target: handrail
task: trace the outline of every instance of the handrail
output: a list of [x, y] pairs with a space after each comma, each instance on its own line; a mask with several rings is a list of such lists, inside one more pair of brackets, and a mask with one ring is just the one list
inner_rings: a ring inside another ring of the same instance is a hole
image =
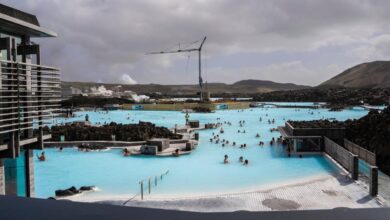
[[162, 181], [164, 176], [168, 175], [169, 171], [170, 170], [167, 170], [159, 175], [153, 176], [151, 176], [147, 178], [143, 179], [139, 181], [140, 187], [140, 192], [135, 194], [134, 196], [124, 202], [122, 205], [126, 205], [127, 203], [135, 198], [139, 195], [141, 196], [141, 200], [143, 200], [144, 196], [144, 182], [147, 181], [148, 183], [148, 194], [152, 193], [151, 192], [152, 185], [151, 180], [154, 179], [154, 186], [157, 187], [158, 180]]

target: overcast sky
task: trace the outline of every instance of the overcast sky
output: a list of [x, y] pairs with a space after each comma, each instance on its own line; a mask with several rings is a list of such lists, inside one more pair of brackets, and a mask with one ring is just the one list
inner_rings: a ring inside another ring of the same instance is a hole
[[42, 63], [61, 68], [63, 80], [72, 81], [174, 84], [197, 84], [197, 54], [144, 55], [148, 52], [178, 47], [178, 43], [192, 42], [207, 36], [204, 53], [204, 81], [230, 83], [244, 79], [259, 79], [310, 85], [316, 85], [325, 80], [356, 64], [377, 60], [388, 60], [390, 56], [390, 1], [386, 0], [199, 0], [195, 1], [183, 0], [17, 0], [1, 0], [5, 4], [36, 15], [41, 25], [58, 33], [58, 38], [48, 39], [33, 39], [42, 46]]

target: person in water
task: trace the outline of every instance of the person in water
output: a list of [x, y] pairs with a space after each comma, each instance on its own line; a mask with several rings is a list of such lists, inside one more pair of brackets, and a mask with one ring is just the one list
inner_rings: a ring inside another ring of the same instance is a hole
[[61, 152], [63, 151], [63, 147], [61, 146], [59, 149], [60, 153]]
[[37, 154], [38, 159], [41, 161], [45, 161], [46, 157], [45, 159], [45, 154], [43, 151], [39, 157]]
[[224, 158], [224, 164], [228, 164], [229, 163], [228, 159], [228, 155], [225, 155]]
[[172, 155], [177, 157], [181, 154], [179, 154], [179, 149], [176, 149], [172, 154]]
[[239, 162], [242, 163], [244, 162], [244, 160], [242, 156], [239, 157]]
[[126, 148], [124, 148], [123, 152], [123, 156], [130, 156], [130, 151]]
[[242, 164], [244, 165], [248, 165], [249, 163], [248, 159], [245, 159], [244, 163]]

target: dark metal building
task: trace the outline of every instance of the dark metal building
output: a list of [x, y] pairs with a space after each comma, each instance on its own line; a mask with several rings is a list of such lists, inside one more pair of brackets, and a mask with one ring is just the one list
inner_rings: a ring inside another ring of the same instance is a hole
[[56, 37], [57, 34], [40, 26], [38, 21], [35, 16], [4, 5], [0, 4], [0, 194], [24, 196], [33, 196], [34, 192], [33, 153], [33, 149], [43, 149], [43, 141], [51, 137], [50, 135], [44, 135], [42, 129], [48, 119], [55, 116], [54, 111], [59, 108], [60, 90], [60, 74], [58, 69], [41, 65], [40, 52], [40, 46], [31, 41], [32, 38], [52, 37]]

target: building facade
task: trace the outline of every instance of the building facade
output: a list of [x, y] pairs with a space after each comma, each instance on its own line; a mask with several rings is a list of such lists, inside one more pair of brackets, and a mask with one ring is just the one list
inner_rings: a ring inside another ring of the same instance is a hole
[[24, 196], [30, 197], [34, 195], [34, 186], [33, 149], [43, 150], [43, 140], [51, 138], [50, 134], [43, 134], [43, 128], [50, 118], [54, 117], [59, 109], [59, 103], [61, 95], [60, 82], [60, 73], [58, 69], [41, 65], [40, 52], [40, 46], [31, 40], [35, 38], [56, 37], [56, 33], [41, 27], [35, 16], [4, 5], [0, 4], [0, 194]]

